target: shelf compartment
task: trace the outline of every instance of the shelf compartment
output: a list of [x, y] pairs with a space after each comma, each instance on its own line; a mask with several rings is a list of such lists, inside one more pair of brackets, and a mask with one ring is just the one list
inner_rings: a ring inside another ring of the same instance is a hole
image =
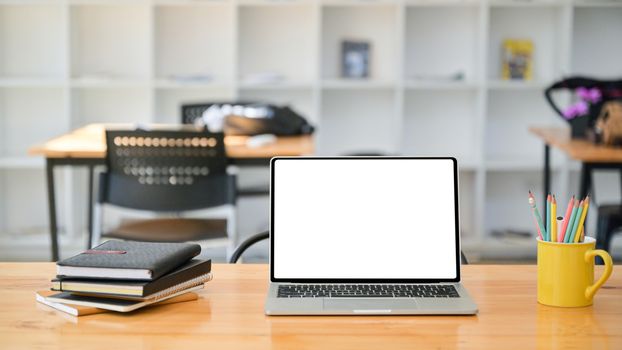
[[341, 73], [341, 44], [343, 40], [350, 40], [365, 41], [370, 43], [369, 63], [369, 80], [395, 81], [397, 77], [397, 68], [396, 64], [398, 56], [398, 6], [389, 4], [372, 4], [366, 6], [327, 6], [322, 8], [322, 70], [321, 74], [323, 79], [329, 80], [342, 78]]
[[65, 0], [71, 5], [103, 5], [105, 6], [110, 5], [148, 5], [150, 0]]
[[60, 0], [0, 0], [0, 5], [58, 5], [60, 2]]
[[249, 5], [256, 6], [294, 6], [302, 4], [315, 4], [315, 0], [238, 0], [238, 4], [245, 6]]
[[[477, 56], [479, 15], [478, 8], [469, 6], [457, 7], [428, 7], [418, 6], [416, 7], [408, 7], [406, 13], [405, 74], [406, 78], [429, 84], [440, 83], [462, 83], [475, 80]], [[458, 74], [462, 75], [462, 80], [452, 80], [451, 77]]]
[[76, 88], [72, 89], [71, 106], [71, 128], [77, 128], [92, 123], [147, 123], [151, 121], [150, 110], [150, 94], [147, 88], [128, 87], [111, 89], [107, 88], [92, 88]]
[[62, 10], [61, 6], [43, 5], [0, 5], [0, 79], [25, 79], [29, 80], [54, 79], [61, 79], [65, 73], [63, 64], [65, 43], [63, 39]]
[[532, 90], [545, 91], [543, 90], [551, 84], [541, 80], [532, 81], [512, 80], [505, 80], [498, 79], [494, 80], [489, 80], [487, 83], [487, 87], [492, 90]]
[[326, 7], [339, 6], [360, 7], [367, 6], [390, 5], [396, 5], [398, 2], [398, 0], [318, 0], [320, 4]]
[[404, 2], [407, 6], [414, 7], [460, 7], [471, 6], [475, 7], [479, 5], [479, 0], [404, 0]]
[[565, 4], [567, 0], [489, 0], [490, 7], [541, 7], [560, 6]]
[[425, 80], [407, 79], [404, 83], [405, 88], [411, 90], [432, 90], [436, 91], [443, 90], [473, 90], [477, 89], [480, 85], [480, 83], [473, 81], [433, 81]]
[[528, 190], [536, 194], [537, 201], [536, 203], [541, 211], [542, 195], [541, 185], [542, 181], [541, 174], [534, 172], [525, 172], [518, 171], [507, 173], [488, 173], [486, 177], [486, 193], [484, 222], [486, 237], [490, 237], [492, 231], [499, 230], [512, 230], [525, 231], [532, 234], [532, 238], [524, 240], [535, 240], [536, 231], [531, 213], [528, 206], [527, 199]]
[[240, 80], [239, 85], [239, 89], [252, 90], [288, 90], [292, 89], [296, 90], [305, 89], [309, 89], [313, 87], [314, 83], [311, 81], [284, 81], [269, 83], [252, 83], [241, 81]]
[[[32, 199], [45, 198], [46, 190], [44, 173], [42, 169], [0, 169], [0, 191], [4, 203], [0, 203], [0, 209], [3, 209], [0, 215], [1, 220], [0, 225], [0, 235], [4, 235], [10, 232], [22, 235], [34, 232], [40, 232], [48, 227], [48, 212], [47, 201], [43, 200], [34, 200]], [[61, 202], [63, 198], [58, 198]]]
[[[543, 167], [543, 152], [541, 158], [533, 157], [515, 157], [509, 160], [507, 159], [496, 158], [488, 159], [486, 162], [486, 170], [490, 171], [499, 172], [527, 171], [542, 171]], [[551, 168], [558, 168], [554, 163]]]
[[[45, 163], [44, 159], [40, 157], [20, 156], [14, 157], [0, 157], [0, 169], [43, 169]], [[41, 140], [41, 144], [44, 140]]]
[[213, 80], [203, 81], [193, 81], [173, 79], [156, 79], [153, 83], [155, 88], [168, 89], [217, 89], [232, 88], [234, 84], [230, 81]]
[[94, 77], [90, 78], [84, 78], [72, 79], [70, 82], [70, 86], [76, 88], [115, 88], [138, 87], [148, 87], [150, 82], [146, 79], [113, 79], [101, 77], [101, 78]]
[[365, 152], [378, 152], [392, 154], [396, 153], [397, 147], [395, 135], [398, 131], [398, 120], [395, 109], [395, 92], [391, 90], [378, 90], [350, 91], [337, 90], [333, 91], [323, 91], [322, 96], [321, 124], [318, 130], [318, 153], [331, 156]]
[[542, 159], [543, 142], [529, 132], [528, 127], [536, 125], [546, 125], [565, 126], [564, 122], [557, 116], [546, 102], [541, 90], [516, 90], [508, 91], [501, 90], [489, 92], [488, 101], [488, 116], [485, 125], [485, 140], [486, 160], [496, 164], [501, 160], [508, 162], [516, 161], [521, 163], [532, 158], [536, 163]]
[[421, 156], [452, 156], [457, 158], [461, 163], [474, 164], [477, 157], [477, 131], [478, 127], [477, 114], [477, 91], [445, 91], [441, 94], [435, 91], [408, 91], [405, 95], [404, 122], [402, 138], [404, 142], [404, 155]]
[[396, 84], [394, 81], [387, 80], [365, 79], [324, 79], [321, 84], [323, 89], [348, 90], [366, 90], [373, 89], [371, 90], [384, 89], [394, 89]]
[[476, 187], [476, 174], [473, 172], [459, 171], [459, 198], [460, 224], [461, 238], [466, 239], [478, 237], [475, 227], [475, 219], [477, 215], [475, 209]]
[[301, 115], [317, 128], [318, 125], [318, 116], [314, 108], [314, 92], [310, 89], [280, 90], [258, 89], [260, 90], [245, 89], [240, 91], [239, 96], [239, 100], [244, 101], [251, 101], [269, 103], [281, 106], [288, 106]]
[[215, 81], [234, 81], [234, 51], [231, 43], [235, 41], [233, 24], [235, 14], [232, 6], [225, 3], [211, 3], [210, 6], [156, 6], [155, 11], [155, 74], [158, 79], [176, 81], [181, 84], [208, 83]]
[[24, 87], [28, 88], [47, 87], [64, 87], [65, 80], [58, 78], [0, 78], [0, 88], [16, 88]]
[[208, 6], [224, 4], [229, 4], [231, 0], [152, 0], [155, 5], [164, 5], [187, 6], [192, 7], [203, 6]]
[[584, 7], [575, 9], [574, 14], [572, 68], [573, 73], [600, 77], [604, 79], [609, 79], [622, 76], [622, 66], [621, 62], [622, 52], [622, 45], [613, 44], [619, 42], [622, 31], [622, 3], [617, 7]]
[[67, 131], [68, 123], [65, 117], [63, 89], [59, 88], [2, 88], [0, 92], [0, 158], [26, 157], [28, 148]]
[[315, 50], [317, 38], [316, 20], [317, 14], [316, 7], [310, 4], [303, 3], [284, 6], [240, 6], [239, 11], [239, 78], [243, 84], [264, 84], [298, 82], [309, 82], [315, 79]]
[[562, 47], [561, 32], [563, 25], [563, 8], [555, 6], [526, 6], [512, 7], [503, 6], [491, 8], [488, 50], [488, 70], [487, 75], [490, 80], [501, 80], [502, 60], [502, 47], [504, 39], [528, 39], [532, 41], [533, 45], [532, 63], [533, 67], [533, 81], [540, 81], [549, 82], [562, 75], [559, 64]]
[[613, 8], [618, 7], [616, 8], [622, 7], [622, 3], [618, 0], [574, 0], [574, 6], [578, 8]]
[[99, 80], [148, 79], [150, 75], [149, 52], [149, 12], [148, 7], [139, 5], [96, 5], [75, 5], [71, 7], [71, 76], [76, 79]]
[[173, 89], [165, 88], [156, 90], [155, 101], [155, 122], [158, 123], [172, 124], [181, 123], [182, 119], [181, 114], [181, 106], [184, 104], [194, 104], [216, 102], [227, 102], [234, 101], [234, 95], [231, 88], [211, 88], [181, 89]]

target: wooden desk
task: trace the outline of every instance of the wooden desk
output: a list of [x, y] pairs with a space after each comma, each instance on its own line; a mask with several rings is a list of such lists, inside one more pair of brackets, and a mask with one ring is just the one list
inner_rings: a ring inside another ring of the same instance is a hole
[[[132, 124], [91, 124], [64, 135], [52, 139], [40, 145], [35, 145], [29, 149], [29, 155], [46, 157], [46, 173], [47, 181], [52, 261], [58, 260], [58, 233], [55, 193], [54, 171], [55, 166], [87, 166], [89, 172], [88, 177], [88, 201], [89, 205], [88, 218], [89, 233], [92, 228], [93, 178], [93, 170], [95, 166], [104, 165], [106, 154], [105, 129], [130, 129], [136, 126]], [[278, 137], [275, 143], [255, 148], [251, 148], [246, 145], [247, 136], [225, 136], [225, 143], [226, 153], [231, 163], [238, 165], [267, 165], [270, 158], [274, 156], [296, 156], [313, 154], [314, 150], [313, 136]], [[187, 128], [190, 126], [172, 125], [151, 125], [152, 129]], [[92, 243], [88, 242], [89, 248]]]
[[[130, 129], [136, 125], [130, 124], [91, 124], [86, 126], [52, 139], [40, 145], [35, 145], [29, 149], [29, 155], [39, 155], [48, 158], [73, 158], [104, 159], [106, 154], [105, 129]], [[289, 156], [307, 155], [314, 153], [314, 144], [312, 136], [307, 135], [303, 136], [279, 137], [275, 143], [255, 148], [249, 148], [246, 144], [247, 136], [225, 136], [225, 144], [227, 156], [234, 160], [250, 160], [254, 159], [263, 160], [268, 159], [276, 155]], [[153, 125], [154, 129], [163, 128], [168, 130], [172, 127], [181, 128], [181, 125]]]
[[[615, 169], [622, 170], [622, 148], [608, 147], [594, 144], [585, 140], [572, 139], [570, 136], [570, 130], [561, 128], [531, 127], [528, 130], [544, 142], [544, 193], [550, 193], [550, 146], [560, 150], [569, 156], [569, 157], [582, 163], [580, 186], [579, 194], [581, 198], [585, 197], [588, 193], [592, 184], [592, 170], [599, 169]], [[546, 196], [544, 196], [544, 209], [546, 206]]]
[[215, 277], [200, 294], [198, 301], [148, 308], [129, 314], [107, 313], [76, 318], [37, 303], [34, 297], [35, 290], [49, 288], [49, 280], [54, 274], [54, 265], [50, 263], [0, 263], [0, 348], [7, 349], [61, 348], [66, 349], [200, 349], [361, 349], [453, 349], [622, 349], [622, 266], [615, 266], [613, 276], [598, 293], [593, 306], [582, 308], [557, 308], [540, 305], [536, 301], [536, 266], [496, 266], [468, 265], [463, 267], [464, 283], [479, 306], [479, 314], [475, 316], [315, 316], [264, 316], [263, 305], [267, 289], [268, 269], [266, 265], [214, 265], [213, 270]]

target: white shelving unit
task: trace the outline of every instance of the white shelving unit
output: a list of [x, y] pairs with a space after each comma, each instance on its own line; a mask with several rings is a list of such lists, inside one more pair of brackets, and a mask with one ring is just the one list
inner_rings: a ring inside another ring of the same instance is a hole
[[[541, 91], [552, 81], [576, 73], [606, 77], [622, 76], [622, 46], [617, 45], [622, 34], [622, 0], [23, 0], [0, 0], [0, 199], [0, 242], [19, 233], [48, 230], [43, 161], [26, 156], [27, 147], [90, 122], [179, 122], [180, 104], [205, 101], [258, 100], [291, 105], [318, 126], [317, 154], [330, 155], [369, 151], [421, 156], [452, 155], [460, 159], [462, 225], [466, 250], [494, 246], [487, 238], [492, 231], [505, 229], [532, 230], [523, 193], [541, 188], [542, 144], [526, 131], [531, 124], [563, 124], [546, 105]], [[501, 43], [504, 38], [530, 38], [534, 43], [534, 81], [504, 81], [500, 80]], [[348, 38], [370, 42], [370, 79], [344, 80], [340, 74], [340, 42]], [[69, 174], [63, 177], [68, 194], [59, 199], [70, 207], [65, 214], [84, 208], [83, 178]], [[575, 185], [577, 166], [554, 155], [555, 187], [558, 192]], [[63, 221], [68, 232], [84, 225], [70, 223], [66, 214]]]

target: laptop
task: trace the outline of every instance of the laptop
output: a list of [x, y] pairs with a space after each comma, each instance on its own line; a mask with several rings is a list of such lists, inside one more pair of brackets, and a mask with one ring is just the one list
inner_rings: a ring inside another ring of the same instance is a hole
[[458, 181], [457, 160], [452, 158], [378, 157], [276, 157], [271, 160], [270, 284], [265, 306], [266, 315], [304, 315], [477, 314], [477, 306], [460, 282], [460, 251]]

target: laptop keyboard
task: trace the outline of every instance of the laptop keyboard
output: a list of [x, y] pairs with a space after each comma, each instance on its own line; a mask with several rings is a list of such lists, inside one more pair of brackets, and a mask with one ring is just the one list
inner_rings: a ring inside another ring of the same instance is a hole
[[420, 297], [425, 298], [456, 298], [460, 296], [453, 285], [417, 285], [365, 284], [354, 285], [346, 284], [298, 284], [294, 285], [279, 285], [277, 298], [315, 298], [319, 297], [326, 298], [353, 298], [360, 297], [371, 298], [375, 297], [384, 298]]

